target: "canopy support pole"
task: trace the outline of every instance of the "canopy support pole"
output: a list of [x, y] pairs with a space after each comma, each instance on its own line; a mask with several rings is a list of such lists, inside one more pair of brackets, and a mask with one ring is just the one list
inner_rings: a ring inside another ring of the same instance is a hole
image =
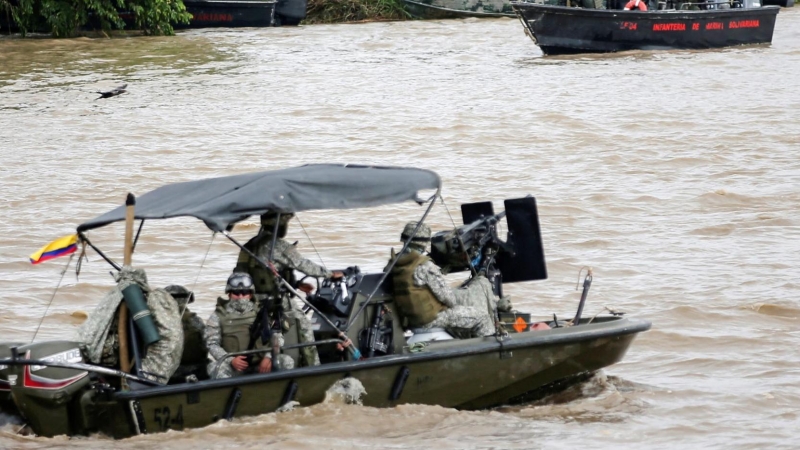
[[117, 263], [112, 260], [93, 244], [89, 240], [83, 233], [80, 232], [78, 233], [80, 240], [88, 245], [94, 250], [107, 262], [119, 272], [121, 268]]
[[[129, 373], [131, 369], [131, 363], [128, 345], [128, 310], [125, 302], [121, 302], [119, 307], [118, 322], [120, 368], [122, 372]], [[124, 249], [123, 266], [130, 266], [132, 261], [133, 243], [133, 229], [135, 213], [135, 198], [132, 193], [128, 193], [126, 200], [126, 217], [125, 226]]]
[[400, 257], [406, 250], [410, 244], [413, 238], [416, 234], [432, 209], [435, 203], [436, 198], [439, 196], [439, 190], [429, 199], [430, 203], [428, 207], [419, 221], [413, 232], [405, 242], [400, 252], [398, 252], [394, 258], [385, 269], [382, 276], [352, 319], [347, 325], [344, 330], [345, 334], [349, 330], [357, 318], [371, 301], [373, 297], [390, 273], [393, 268]]

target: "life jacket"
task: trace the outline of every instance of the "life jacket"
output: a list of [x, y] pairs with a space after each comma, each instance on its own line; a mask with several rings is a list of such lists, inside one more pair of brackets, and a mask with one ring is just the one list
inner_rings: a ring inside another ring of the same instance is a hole
[[[258, 313], [257, 309], [244, 313], [233, 312], [229, 313], [225, 307], [230, 300], [219, 297], [215, 311], [218, 316], [221, 329], [221, 347], [228, 353], [243, 351], [248, 350], [248, 345], [250, 341], [250, 327], [255, 320]], [[268, 347], [270, 343], [262, 344], [261, 339], [256, 339], [255, 349], [259, 349]], [[258, 354], [253, 354], [253, 361], [257, 361], [261, 359], [262, 355]]]
[[187, 308], [182, 317], [182, 325], [184, 332], [184, 349], [181, 360], [181, 365], [188, 365], [201, 364], [207, 361], [207, 355], [208, 351], [203, 336], [203, 330], [195, 326], [196, 320], [192, 320], [198, 316]]
[[427, 286], [415, 286], [413, 279], [414, 270], [420, 265], [431, 259], [415, 251], [411, 251], [400, 256], [392, 270], [394, 289], [394, 300], [401, 314], [406, 319], [408, 327], [419, 327], [432, 322], [440, 311], [447, 308], [438, 300]]
[[[269, 296], [275, 299], [280, 293], [278, 283], [272, 271], [265, 267], [245, 251], [241, 251], [238, 258], [236, 268], [233, 270], [247, 272], [253, 278], [256, 294]], [[256, 255], [261, 247], [270, 245], [272, 240], [272, 234], [259, 234], [245, 244], [245, 247]], [[295, 281], [293, 269], [286, 268], [279, 273], [286, 281], [293, 285]]]

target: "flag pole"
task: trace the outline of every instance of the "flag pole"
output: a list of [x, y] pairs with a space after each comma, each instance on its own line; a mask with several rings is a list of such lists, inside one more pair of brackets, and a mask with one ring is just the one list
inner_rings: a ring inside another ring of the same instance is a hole
[[[121, 302], [119, 310], [118, 325], [120, 353], [120, 369], [127, 374], [131, 369], [131, 363], [128, 345], [128, 310], [125, 302]], [[126, 214], [125, 225], [124, 248], [123, 266], [130, 266], [132, 258], [132, 250], [133, 234], [135, 211], [135, 198], [132, 193], [128, 193], [126, 200]]]

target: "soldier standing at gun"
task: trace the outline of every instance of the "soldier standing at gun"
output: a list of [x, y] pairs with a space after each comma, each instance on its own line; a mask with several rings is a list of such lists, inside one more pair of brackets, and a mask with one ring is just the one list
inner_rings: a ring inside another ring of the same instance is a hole
[[[263, 261], [271, 261], [279, 275], [293, 286], [295, 282], [294, 269], [312, 277], [341, 278], [344, 273], [337, 271], [330, 271], [303, 257], [295, 247], [284, 240], [288, 227], [288, 223], [295, 215], [291, 213], [281, 214], [271, 212], [261, 215], [261, 228], [258, 234], [244, 245]], [[284, 320], [278, 320], [282, 325], [287, 321], [294, 321], [298, 329], [301, 343], [314, 343], [312, 324], [301, 309], [297, 308], [281, 290], [279, 281], [272, 271], [253, 258], [246, 251], [241, 251], [234, 271], [248, 273], [254, 279], [256, 295], [269, 302], [271, 306], [269, 314], [273, 317], [282, 314]], [[301, 347], [301, 359], [300, 366], [311, 366], [320, 364], [316, 346]], [[277, 236], [274, 234], [277, 226]]]
[[423, 254], [431, 237], [431, 231], [427, 225], [421, 224], [416, 232], [417, 222], [408, 222], [401, 235], [401, 241], [411, 240], [406, 250], [398, 256], [398, 260], [392, 270], [395, 299], [408, 327], [428, 329], [438, 327], [456, 331], [466, 331], [470, 337], [488, 336], [495, 333], [494, 318], [490, 316], [489, 310], [497, 307], [498, 298], [493, 293], [491, 283], [484, 277], [478, 277], [467, 288], [453, 289], [449, 287], [439, 267], [428, 257]]

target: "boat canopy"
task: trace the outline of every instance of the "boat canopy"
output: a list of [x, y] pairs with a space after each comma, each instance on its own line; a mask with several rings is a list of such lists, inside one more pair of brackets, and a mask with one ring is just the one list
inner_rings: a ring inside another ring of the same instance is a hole
[[[223, 231], [233, 224], [253, 215], [259, 215], [271, 211], [284, 213], [328, 209], [347, 209], [376, 206], [412, 200], [423, 203], [418, 194], [420, 190], [441, 188], [441, 180], [434, 171], [415, 168], [328, 164], [311, 164], [293, 168], [242, 174], [165, 185], [136, 198], [135, 219], [163, 219], [185, 216], [199, 218], [213, 231]], [[81, 232], [104, 226], [111, 223], [125, 220], [126, 209], [124, 205], [76, 227]]]

